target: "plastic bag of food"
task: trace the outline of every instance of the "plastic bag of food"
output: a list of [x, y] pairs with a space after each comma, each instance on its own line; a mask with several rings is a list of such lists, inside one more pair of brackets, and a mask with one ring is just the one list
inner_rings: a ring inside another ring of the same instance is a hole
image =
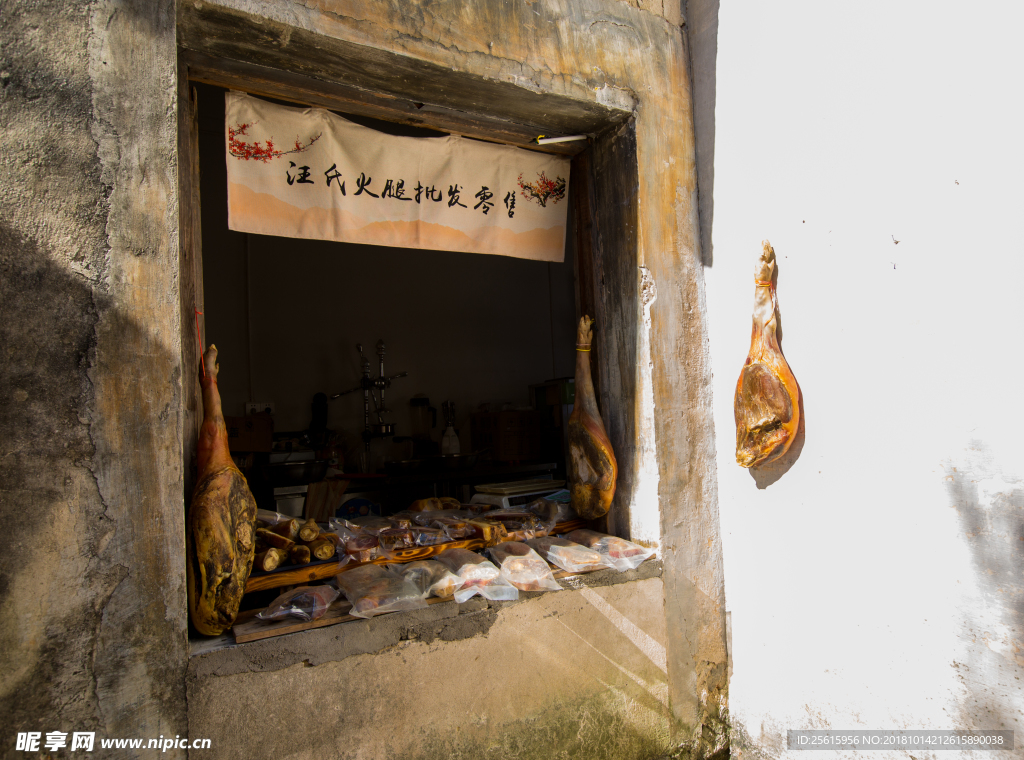
[[525, 543], [517, 542], [506, 542], [490, 548], [488, 551], [493, 561], [499, 565], [501, 576], [521, 591], [556, 591], [562, 588], [555, 580], [548, 564], [540, 555]]
[[329, 607], [338, 598], [340, 591], [326, 584], [316, 586], [302, 586], [282, 594], [275, 599], [269, 607], [256, 615], [259, 620], [273, 620], [291, 616], [307, 621], [315, 620], [323, 616]]
[[441, 517], [436, 519], [431, 523], [431, 527], [441, 528], [452, 541], [463, 540], [475, 537], [476, 530], [467, 520], [453, 517]]
[[525, 510], [536, 515], [546, 524], [550, 524], [552, 528], [556, 524], [579, 519], [577, 514], [568, 503], [543, 498], [526, 505]]
[[644, 561], [655, 554], [656, 550], [646, 548], [621, 538], [585, 529], [579, 529], [566, 534], [564, 538], [595, 550], [603, 557], [605, 564], [621, 572], [636, 568]]
[[397, 550], [414, 548], [416, 546], [415, 537], [412, 530], [408, 529], [394, 528], [391, 528], [380, 531], [378, 538], [381, 548], [386, 554], [391, 555]]
[[480, 555], [466, 549], [454, 548], [445, 551], [436, 557], [436, 561], [444, 565], [463, 581], [463, 585], [454, 595], [455, 600], [460, 603], [464, 602], [478, 593], [491, 601], [509, 601], [518, 599], [518, 590], [500, 575], [500, 570], [491, 562]]
[[415, 542], [417, 546], [432, 546], [449, 542], [451, 540], [442, 528], [432, 528], [415, 526], [412, 530]]
[[356, 529], [374, 535], [378, 535], [381, 530], [385, 530], [392, 527], [390, 521], [386, 518], [374, 515], [354, 517], [350, 522]]
[[569, 572], [583, 572], [610, 567], [599, 552], [564, 538], [549, 536], [527, 540], [526, 544], [548, 561]]
[[523, 541], [530, 538], [547, 535], [554, 527], [554, 522], [545, 523], [537, 514], [520, 509], [514, 510], [494, 510], [485, 514], [481, 519], [490, 522], [499, 522], [503, 524], [508, 534], [508, 541]]
[[375, 558], [379, 555], [379, 541], [378, 537], [357, 529], [353, 530], [345, 527], [341, 523], [346, 523], [354, 528], [356, 527], [344, 520], [336, 521], [332, 519], [331, 524], [332, 528], [331, 532], [341, 537], [341, 544], [339, 549], [356, 562], [365, 562]]
[[336, 578], [337, 585], [353, 607], [349, 613], [355, 617], [368, 618], [385, 613], [418, 609], [427, 606], [418, 588], [412, 583], [381, 565], [369, 564], [339, 574]]
[[423, 514], [419, 512], [404, 511], [387, 516], [392, 528], [399, 528], [410, 529], [416, 526], [414, 518]]
[[425, 560], [404, 564], [392, 565], [388, 567], [413, 584], [419, 589], [422, 597], [426, 598], [431, 595], [442, 598], [450, 597], [463, 586], [463, 580], [453, 573], [444, 565], [434, 560]]
[[465, 510], [457, 509], [443, 509], [445, 510], [427, 511], [415, 513], [410, 513], [414, 524], [426, 527], [439, 518], [454, 518], [464, 520], [469, 519], [472, 513]]

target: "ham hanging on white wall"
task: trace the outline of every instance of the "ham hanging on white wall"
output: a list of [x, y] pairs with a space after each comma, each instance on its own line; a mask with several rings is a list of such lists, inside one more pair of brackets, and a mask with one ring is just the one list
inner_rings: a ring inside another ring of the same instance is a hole
[[570, 161], [566, 158], [454, 136], [423, 138], [388, 135], [354, 123], [323, 109], [282, 107], [239, 92], [227, 92], [225, 136], [228, 186], [228, 227], [233, 230], [259, 234], [413, 248], [496, 254], [552, 262], [563, 262]]
[[755, 266], [755, 292], [750, 350], [738, 380], [734, 398], [734, 409], [737, 432], [736, 445], [736, 460], [742, 467], [752, 468], [778, 460], [789, 450], [796, 437], [800, 422], [799, 386], [780, 348], [777, 333], [778, 322], [776, 288], [774, 277], [776, 262], [775, 251], [766, 239], [761, 254]]

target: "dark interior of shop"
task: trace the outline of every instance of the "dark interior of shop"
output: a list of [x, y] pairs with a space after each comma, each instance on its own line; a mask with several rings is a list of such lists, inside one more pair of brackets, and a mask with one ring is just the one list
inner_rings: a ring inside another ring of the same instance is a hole
[[[247, 477], [260, 508], [300, 517], [324, 519], [334, 515], [394, 514], [420, 498], [449, 496], [468, 503], [477, 493], [477, 485], [532, 480], [548, 481], [505, 506], [551, 491], [565, 481], [565, 425], [573, 399], [576, 303], [570, 210], [564, 262], [552, 263], [495, 255], [386, 247], [240, 233], [228, 229], [224, 131], [224, 89], [197, 83], [201, 185], [204, 343], [216, 343], [220, 353], [219, 383], [235, 459]], [[362, 125], [391, 134], [429, 138], [442, 133], [358, 116], [339, 114]], [[345, 486], [314, 494], [309, 484], [331, 477]], [[364, 398], [363, 375], [387, 380]], [[382, 389], [386, 411], [377, 409]]]

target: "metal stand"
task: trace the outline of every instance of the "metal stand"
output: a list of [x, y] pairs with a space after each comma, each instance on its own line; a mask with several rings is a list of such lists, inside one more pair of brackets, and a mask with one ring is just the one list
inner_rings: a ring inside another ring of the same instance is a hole
[[[390, 387], [392, 380], [409, 376], [407, 371], [391, 376], [384, 376], [385, 345], [382, 339], [376, 343], [377, 354], [379, 358], [379, 376], [373, 379], [370, 374], [370, 361], [363, 353], [362, 344], [355, 345], [362, 360], [362, 368], [363, 374], [359, 385], [331, 396], [332, 400], [359, 390], [363, 390], [364, 406], [364, 429], [362, 435], [369, 461], [370, 442], [375, 438], [394, 436], [394, 424], [383, 420], [383, 415], [389, 411], [385, 404], [385, 390]], [[370, 418], [370, 403], [372, 399], [377, 421], [371, 425]]]

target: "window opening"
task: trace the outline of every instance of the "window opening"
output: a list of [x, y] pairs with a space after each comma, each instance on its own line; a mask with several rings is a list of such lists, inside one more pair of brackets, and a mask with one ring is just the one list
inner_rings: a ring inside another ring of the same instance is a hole
[[[577, 312], [574, 278], [572, 208], [562, 264], [460, 252], [417, 250], [240, 233], [227, 229], [224, 88], [194, 83], [198, 98], [204, 341], [216, 343], [220, 352], [219, 384], [234, 457], [246, 476], [260, 508], [300, 517], [392, 515], [419, 498], [450, 497], [469, 503], [483, 483], [537, 481], [519, 493], [481, 495], [514, 507], [559, 489], [566, 476], [565, 424], [572, 407]], [[391, 134], [428, 138], [446, 133], [342, 113], [346, 119]], [[380, 352], [385, 376], [392, 379], [364, 400], [363, 377], [379, 378]], [[280, 589], [248, 593], [242, 609], [265, 606]], [[327, 489], [317, 485], [328, 474], [342, 474], [345, 485]], [[369, 447], [363, 432], [368, 405]], [[378, 416], [381, 392], [387, 410]], [[451, 453], [452, 431], [459, 452]]]

